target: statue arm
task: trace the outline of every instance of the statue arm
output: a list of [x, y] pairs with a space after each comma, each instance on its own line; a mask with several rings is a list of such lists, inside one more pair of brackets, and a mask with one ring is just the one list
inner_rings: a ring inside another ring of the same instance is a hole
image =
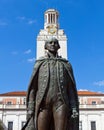
[[38, 86], [38, 82], [37, 84], [38, 78], [38, 74], [39, 68], [42, 63], [41, 61], [36, 61], [34, 66], [32, 74], [30, 80], [28, 87], [27, 94], [27, 104], [28, 106], [28, 102], [32, 100], [34, 100], [36, 95], [35, 96]]
[[30, 92], [29, 97], [29, 101], [27, 103], [27, 119], [31, 118], [31, 116], [33, 115], [35, 108], [34, 110], [35, 104], [35, 97], [34, 99], [35, 95], [35, 92], [33, 88]]
[[68, 63], [68, 69], [69, 73], [68, 71], [69, 75], [68, 77], [69, 83], [68, 91], [70, 106], [71, 106], [72, 114], [72, 118], [74, 118], [78, 117], [79, 113], [78, 115], [79, 111], [79, 108], [78, 97], [76, 85], [74, 76], [72, 67], [70, 63]]
[[67, 79], [66, 77], [68, 84], [68, 95], [71, 109], [72, 108], [78, 107], [78, 98], [76, 84], [74, 76], [73, 71], [72, 65], [67, 61], [65, 62], [61, 62], [63, 63], [65, 68], [67, 72], [66, 76], [67, 74]]
[[73, 108], [78, 107], [78, 99], [77, 90], [76, 90], [74, 85], [70, 79], [69, 80], [68, 89], [69, 101], [72, 109]]
[[[68, 86], [69, 104], [71, 109], [71, 116], [74, 119], [77, 118], [79, 116], [78, 95], [77, 95], [77, 90], [75, 88], [77, 87], [73, 86], [73, 83], [71, 82], [69, 83], [69, 87]], [[71, 81], [71, 80], [70, 80]]]
[[40, 63], [38, 62], [36, 62], [34, 66], [33, 72], [31, 77], [30, 82], [27, 93], [27, 119], [31, 118], [31, 117], [35, 111], [35, 104], [36, 94], [38, 87], [38, 71]]

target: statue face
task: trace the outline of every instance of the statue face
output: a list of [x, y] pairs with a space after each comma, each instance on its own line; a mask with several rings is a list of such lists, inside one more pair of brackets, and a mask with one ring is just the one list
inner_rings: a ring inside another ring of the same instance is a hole
[[50, 52], [55, 53], [53, 52], [57, 52], [57, 51], [60, 47], [58, 41], [56, 40], [50, 40], [52, 41], [48, 41], [46, 44], [46, 49]]

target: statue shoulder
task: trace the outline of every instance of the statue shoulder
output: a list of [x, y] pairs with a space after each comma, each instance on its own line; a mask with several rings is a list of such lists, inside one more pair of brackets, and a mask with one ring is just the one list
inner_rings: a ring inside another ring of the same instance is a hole
[[59, 60], [67, 63], [69, 61], [67, 59], [62, 57], [63, 56], [58, 56], [58, 58]]
[[45, 57], [41, 57], [35, 61], [34, 65], [34, 69], [36, 69], [45, 61]]
[[67, 65], [68, 69], [71, 71], [73, 71], [73, 69], [71, 64], [68, 60]]
[[61, 58], [61, 60], [66, 67], [70, 70], [72, 70], [72, 66], [70, 62], [66, 59], [65, 58]]
[[38, 62], [45, 61], [50, 58], [47, 56], [49, 55], [45, 55], [45, 56], [40, 57], [35, 61]]

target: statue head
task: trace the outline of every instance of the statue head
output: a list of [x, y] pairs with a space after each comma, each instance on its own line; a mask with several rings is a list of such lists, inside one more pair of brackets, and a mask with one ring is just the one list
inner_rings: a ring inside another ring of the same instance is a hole
[[57, 52], [60, 47], [58, 40], [55, 38], [53, 37], [45, 41], [45, 45], [44, 48], [50, 52], [55, 53]]

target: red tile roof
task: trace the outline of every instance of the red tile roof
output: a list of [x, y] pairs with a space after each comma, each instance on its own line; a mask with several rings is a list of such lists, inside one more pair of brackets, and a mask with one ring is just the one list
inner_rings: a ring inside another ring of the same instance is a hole
[[78, 91], [78, 95], [81, 96], [104, 96], [104, 93], [97, 92], [87, 91]]
[[[84, 91], [80, 90], [82, 91], [79, 90], [78, 92], [78, 96], [104, 96], [104, 93], [95, 92], [89, 91]], [[26, 91], [14, 91], [16, 92], [11, 92], [0, 94], [0, 96], [26, 96]]]
[[26, 91], [13, 91], [15, 92], [11, 92], [0, 94], [0, 96], [26, 96]]

